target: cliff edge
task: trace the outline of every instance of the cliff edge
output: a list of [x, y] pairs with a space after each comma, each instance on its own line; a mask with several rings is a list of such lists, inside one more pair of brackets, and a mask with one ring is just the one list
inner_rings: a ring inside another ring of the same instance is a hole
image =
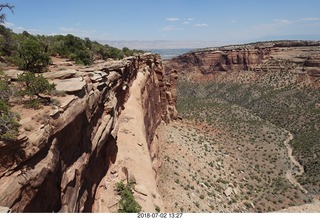
[[[93, 207], [103, 185], [104, 177], [109, 174], [115, 174], [112, 167], [122, 164], [131, 172], [137, 168], [142, 172], [147, 171], [148, 175], [142, 176], [143, 182], [150, 183], [145, 187], [156, 190], [155, 180], [157, 169], [156, 159], [157, 155], [156, 149], [151, 150], [155, 132], [157, 126], [162, 121], [168, 122], [176, 117], [175, 103], [176, 99], [175, 90], [171, 86], [176, 78], [165, 74], [160, 57], [152, 54], [145, 54], [139, 56], [129, 57], [119, 61], [98, 62], [90, 67], [73, 66], [67, 62], [54, 63], [51, 71], [43, 75], [54, 82], [58, 91], [64, 91], [66, 95], [56, 99], [61, 103], [53, 107], [45, 107], [41, 110], [25, 110], [18, 106], [13, 109], [21, 113], [21, 128], [18, 140], [10, 144], [1, 143], [0, 148], [1, 157], [0, 162], [0, 206], [10, 208], [12, 212], [91, 212], [100, 208]], [[138, 133], [138, 144], [130, 141], [127, 135], [126, 123], [130, 121], [131, 117], [136, 119], [135, 128]], [[135, 164], [129, 163], [126, 154], [139, 149], [144, 151], [143, 158], [145, 162]], [[13, 80], [19, 72], [14, 70], [5, 71]], [[145, 205], [140, 201], [144, 210], [153, 211], [149, 204]], [[154, 195], [148, 193], [149, 197], [158, 197], [157, 192], [152, 190]], [[125, 148], [127, 139], [133, 148]], [[137, 182], [140, 187], [140, 178], [136, 174]]]

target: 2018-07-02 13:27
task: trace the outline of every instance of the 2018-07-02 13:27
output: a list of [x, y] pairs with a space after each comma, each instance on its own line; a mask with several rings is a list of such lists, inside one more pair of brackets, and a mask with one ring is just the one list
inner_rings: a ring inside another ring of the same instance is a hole
[[183, 214], [184, 213], [138, 213], [137, 216], [137, 218], [182, 218]]

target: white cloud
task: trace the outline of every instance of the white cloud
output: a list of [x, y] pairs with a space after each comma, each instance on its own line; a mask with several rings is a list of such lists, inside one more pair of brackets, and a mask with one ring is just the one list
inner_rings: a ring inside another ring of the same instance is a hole
[[167, 26], [163, 28], [162, 27], [162, 31], [174, 31], [183, 30], [183, 28], [179, 28], [174, 26]]
[[284, 19], [275, 19], [274, 21], [278, 23], [285, 24], [291, 24], [292, 22], [288, 20]]
[[202, 27], [200, 28], [204, 27], [208, 27], [208, 24], [204, 23], [200, 24], [196, 24], [193, 26], [198, 27]]
[[193, 18], [188, 18], [183, 20], [185, 21], [181, 24], [187, 25], [191, 23], [192, 23], [192, 21], [196, 20]]
[[167, 21], [179, 21], [179, 18], [173, 18], [175, 17], [171, 18], [166, 18]]
[[8, 28], [9, 28], [16, 26], [12, 23], [8, 22], [4, 22], [4, 24], [3, 25]]
[[316, 21], [320, 20], [320, 18], [312, 17], [308, 17], [306, 18], [302, 18], [298, 21]]
[[235, 21], [237, 20], [230, 20], [229, 23], [233, 23], [232, 24], [237, 22]]

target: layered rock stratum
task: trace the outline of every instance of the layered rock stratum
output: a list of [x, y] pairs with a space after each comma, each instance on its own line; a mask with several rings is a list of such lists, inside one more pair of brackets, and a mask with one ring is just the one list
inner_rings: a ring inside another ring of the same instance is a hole
[[183, 71], [186, 69], [195, 71], [192, 73], [200, 73], [206, 75], [222, 72], [254, 71], [255, 72], [276, 72], [280, 70], [290, 70], [290, 72], [300, 74], [307, 74], [316, 77], [320, 77], [320, 51], [320, 41], [272, 41], [274, 42], [254, 43], [243, 45], [227, 46], [223, 47], [211, 48], [195, 51], [173, 58], [168, 65], [172, 65], [172, 68]]

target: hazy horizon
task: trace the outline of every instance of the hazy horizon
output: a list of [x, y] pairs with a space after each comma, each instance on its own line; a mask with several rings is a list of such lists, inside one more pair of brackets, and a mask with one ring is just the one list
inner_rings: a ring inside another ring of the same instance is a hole
[[264, 41], [293, 40], [301, 40], [320, 41], [320, 35], [318, 36], [313, 36], [309, 38], [294, 36], [279, 37], [275, 36], [274, 37], [257, 39], [239, 42], [227, 42], [205, 41], [172, 41], [158, 40], [142, 41], [134, 40], [130, 41], [122, 40], [115, 40], [111, 41], [105, 40], [98, 40], [98, 42], [112, 46], [120, 49], [124, 47], [127, 47], [131, 49], [140, 49], [144, 50], [153, 49], [153, 50], [158, 49], [191, 49], [189, 50], [200, 48], [216, 47], [230, 45], [242, 44], [258, 42]]

